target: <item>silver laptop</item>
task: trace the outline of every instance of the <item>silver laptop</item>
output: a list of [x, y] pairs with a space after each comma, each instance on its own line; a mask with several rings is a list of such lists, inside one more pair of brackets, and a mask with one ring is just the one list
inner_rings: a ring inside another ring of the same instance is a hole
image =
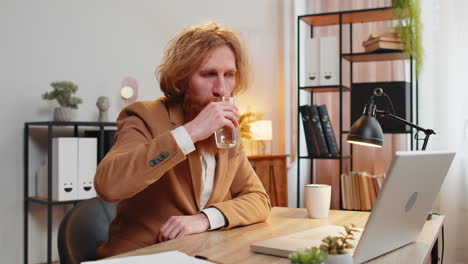
[[[425, 151], [410, 151], [406, 152], [397, 152], [393, 160], [366, 225], [353, 254], [354, 263], [361, 263], [377, 257], [413, 242], [416, 240], [430, 212], [455, 155], [455, 152]], [[290, 253], [300, 248], [308, 248], [312, 246], [317, 246], [324, 237], [339, 231], [336, 226], [326, 226], [253, 243], [250, 248], [255, 252], [286, 257]]]

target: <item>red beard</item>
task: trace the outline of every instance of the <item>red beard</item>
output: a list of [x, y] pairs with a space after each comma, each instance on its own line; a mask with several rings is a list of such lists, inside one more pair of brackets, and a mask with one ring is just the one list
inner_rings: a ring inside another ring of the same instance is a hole
[[[196, 118], [201, 111], [211, 102], [213, 101], [213, 98], [208, 98], [194, 95], [186, 94], [183, 100], [183, 107], [185, 123], [189, 122]], [[195, 145], [196, 148], [206, 152], [210, 152], [215, 155], [217, 151], [216, 143], [215, 142], [214, 135], [211, 136], [203, 140], [196, 142]]]

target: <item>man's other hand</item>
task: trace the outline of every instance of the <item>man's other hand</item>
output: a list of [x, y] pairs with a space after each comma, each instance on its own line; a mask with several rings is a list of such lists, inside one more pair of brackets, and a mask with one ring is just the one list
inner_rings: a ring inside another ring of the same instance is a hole
[[174, 239], [182, 237], [186, 235], [204, 232], [208, 230], [209, 226], [209, 222], [207, 216], [203, 213], [198, 213], [198, 214], [187, 216], [173, 216], [168, 219], [162, 226], [160, 230], [159, 239], [158, 237], [159, 242], [163, 242]]
[[239, 116], [237, 107], [233, 103], [224, 101], [222, 102], [210, 102], [193, 120], [189, 122], [184, 125], [193, 142], [195, 143], [205, 139], [212, 135], [215, 131], [219, 129], [224, 127], [228, 127], [233, 130], [238, 126], [238, 122]]

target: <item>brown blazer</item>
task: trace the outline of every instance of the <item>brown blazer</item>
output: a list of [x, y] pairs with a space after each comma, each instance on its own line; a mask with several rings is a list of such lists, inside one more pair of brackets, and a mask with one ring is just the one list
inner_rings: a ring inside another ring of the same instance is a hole
[[[114, 146], [98, 166], [94, 182], [96, 190], [105, 201], [118, 202], [117, 213], [110, 226], [108, 240], [98, 248], [97, 253], [99, 257], [107, 257], [158, 243], [159, 228], [171, 216], [196, 214], [201, 210], [200, 203], [202, 171], [200, 153], [196, 150], [186, 156], [182, 153], [170, 131], [184, 123], [181, 104], [163, 97], [155, 101], [135, 102], [124, 108], [117, 119], [117, 131]], [[264, 221], [269, 215], [271, 207], [269, 197], [243, 151], [241, 144], [229, 149], [219, 149], [216, 159], [217, 163], [213, 191], [205, 207], [216, 207], [224, 214], [226, 221], [225, 229]]]

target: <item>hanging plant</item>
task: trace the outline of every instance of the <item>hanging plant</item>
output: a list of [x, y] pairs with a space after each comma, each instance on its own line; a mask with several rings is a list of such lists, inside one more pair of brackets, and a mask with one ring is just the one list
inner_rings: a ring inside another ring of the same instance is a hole
[[420, 0], [394, 0], [392, 5], [393, 9], [393, 14], [395, 18], [399, 19], [398, 24], [395, 29], [401, 39], [405, 44], [405, 51], [408, 55], [412, 56], [415, 61], [416, 67], [416, 71], [418, 75], [422, 69], [423, 65], [423, 52], [421, 35], [422, 33], [422, 27], [420, 19]]

